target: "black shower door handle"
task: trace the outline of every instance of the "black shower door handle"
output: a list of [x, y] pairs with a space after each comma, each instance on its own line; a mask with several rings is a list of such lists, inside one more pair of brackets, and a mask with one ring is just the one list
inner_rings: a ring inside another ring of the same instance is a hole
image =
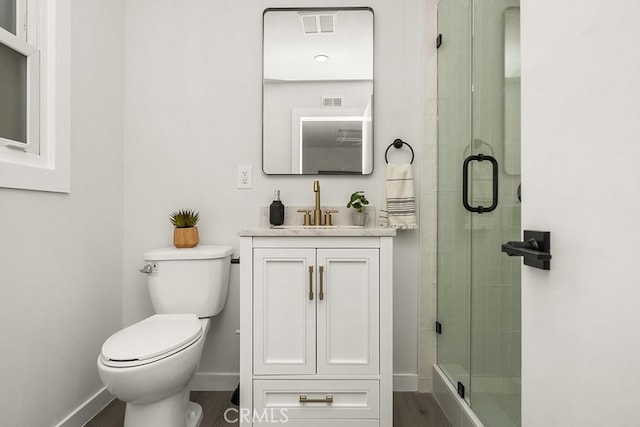
[[[490, 212], [496, 209], [498, 204], [498, 165], [497, 161], [493, 156], [481, 154], [468, 156], [464, 161], [463, 166], [463, 204], [466, 210], [480, 214], [487, 212]], [[469, 187], [468, 178], [468, 174], [469, 165], [474, 161], [479, 161], [477, 162], [488, 161], [492, 163], [492, 184], [493, 189], [492, 194], [492, 203], [488, 208], [480, 205], [474, 207], [469, 204], [468, 199]]]

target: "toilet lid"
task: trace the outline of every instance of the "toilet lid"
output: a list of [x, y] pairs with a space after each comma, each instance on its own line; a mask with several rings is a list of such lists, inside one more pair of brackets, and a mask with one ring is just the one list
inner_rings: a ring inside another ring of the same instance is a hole
[[233, 253], [233, 249], [231, 246], [221, 245], [199, 245], [193, 248], [185, 248], [167, 247], [151, 250], [144, 253], [143, 257], [145, 261], [179, 260], [190, 260], [213, 259], [223, 258], [229, 256]]
[[102, 347], [101, 359], [106, 365], [120, 366], [124, 364], [128, 366], [143, 364], [159, 359], [188, 346], [198, 339], [202, 334], [202, 328], [200, 320], [195, 314], [157, 314], [119, 331], [106, 340]]

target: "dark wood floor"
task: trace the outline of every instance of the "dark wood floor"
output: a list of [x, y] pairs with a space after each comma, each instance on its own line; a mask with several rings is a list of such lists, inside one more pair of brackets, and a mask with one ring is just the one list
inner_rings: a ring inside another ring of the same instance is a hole
[[[394, 392], [394, 427], [452, 427], [432, 394], [407, 392]], [[237, 426], [238, 423], [227, 423], [224, 418], [224, 411], [229, 408], [237, 408], [230, 403], [231, 392], [218, 392], [208, 391], [206, 392], [191, 392], [191, 400], [198, 403], [203, 407], [204, 415], [201, 427]], [[91, 427], [123, 427], [125, 403], [115, 400], [93, 418], [86, 426]]]
[[451, 427], [450, 423], [444, 414], [441, 407], [432, 394], [425, 393], [403, 392], [394, 392], [394, 427]]

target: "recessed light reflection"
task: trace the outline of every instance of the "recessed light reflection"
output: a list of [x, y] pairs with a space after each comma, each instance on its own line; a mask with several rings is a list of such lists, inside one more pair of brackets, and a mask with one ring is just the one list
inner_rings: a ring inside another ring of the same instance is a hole
[[313, 58], [318, 62], [325, 62], [329, 60], [329, 57], [326, 55], [320, 54], [322, 55], [317, 55]]

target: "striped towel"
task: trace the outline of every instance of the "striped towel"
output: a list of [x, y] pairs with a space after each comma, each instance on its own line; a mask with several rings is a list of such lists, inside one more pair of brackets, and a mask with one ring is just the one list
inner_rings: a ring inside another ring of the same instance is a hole
[[405, 229], [417, 229], [416, 212], [414, 190], [413, 172], [410, 164], [388, 164], [387, 166], [383, 198], [380, 213], [380, 227], [386, 228]]

